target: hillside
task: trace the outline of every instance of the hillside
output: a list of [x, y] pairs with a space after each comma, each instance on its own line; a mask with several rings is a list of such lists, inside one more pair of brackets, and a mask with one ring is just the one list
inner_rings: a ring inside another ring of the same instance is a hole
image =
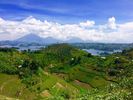
[[125, 50], [121, 53], [117, 53], [109, 55], [105, 57], [98, 56], [94, 56], [86, 52], [67, 44], [53, 44], [43, 49], [36, 51], [26, 51], [20, 52], [14, 49], [0, 49], [0, 96], [5, 97], [20, 99], [26, 99], [33, 100], [35, 99], [40, 100], [44, 99], [53, 100], [100, 100], [106, 99], [104, 100], [131, 100], [133, 99], [132, 95], [133, 91], [133, 80], [132, 82], [133, 76], [133, 49]]
[[93, 43], [89, 42], [91, 43], [73, 43], [71, 44], [75, 47], [77, 47], [81, 49], [93, 49], [107, 51], [121, 50], [133, 48], [133, 43]]

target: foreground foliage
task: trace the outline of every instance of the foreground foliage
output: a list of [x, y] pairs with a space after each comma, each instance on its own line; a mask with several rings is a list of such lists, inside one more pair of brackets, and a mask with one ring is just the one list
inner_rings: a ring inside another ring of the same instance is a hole
[[[133, 49], [125, 50], [121, 53], [116, 53], [105, 57], [97, 56], [93, 56], [86, 52], [79, 49], [66, 44], [56, 44], [47, 47], [43, 49], [36, 51], [26, 51], [20, 52], [13, 49], [0, 49], [0, 78], [1, 76], [0, 85], [0, 94], [8, 97], [12, 97], [22, 99], [30, 98], [30, 100], [38, 99], [41, 100], [45, 99], [52, 100], [93, 100], [132, 100], [133, 98]], [[8, 86], [11, 84], [12, 88]], [[17, 84], [17, 88], [15, 87]]]

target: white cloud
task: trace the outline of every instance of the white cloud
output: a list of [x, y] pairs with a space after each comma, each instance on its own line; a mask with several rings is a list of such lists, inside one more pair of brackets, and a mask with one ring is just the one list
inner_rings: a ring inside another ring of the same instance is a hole
[[90, 27], [94, 26], [95, 22], [93, 21], [89, 21], [89, 20], [85, 22], [81, 22], [80, 25], [82, 27]]
[[96, 25], [95, 22], [96, 21], [90, 21], [82, 22], [75, 24], [61, 24], [53, 22], [45, 21], [47, 20], [43, 21], [39, 20], [31, 16], [21, 21], [15, 21], [5, 20], [1, 18], [0, 19], [0, 40], [6, 40], [8, 39], [13, 40], [23, 36], [27, 34], [33, 33], [43, 37], [53, 37], [59, 39], [66, 40], [70, 37], [77, 37], [87, 41], [106, 42], [133, 42], [133, 22], [129, 22], [121, 24], [116, 24], [115, 19], [114, 17], [109, 18], [107, 24], [100, 25]]
[[115, 19], [116, 18], [112, 17], [108, 19], [108, 27], [111, 29], [116, 29], [116, 26]]

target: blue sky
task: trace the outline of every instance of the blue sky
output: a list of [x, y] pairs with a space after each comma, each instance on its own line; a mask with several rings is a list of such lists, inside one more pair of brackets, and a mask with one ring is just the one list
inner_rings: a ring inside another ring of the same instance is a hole
[[45, 20], [55, 21], [63, 23], [76, 23], [81, 21], [90, 20], [94, 20], [98, 23], [104, 23], [109, 17], [114, 16], [116, 16], [115, 17], [119, 23], [133, 20], [133, 1], [131, 0], [0, 0], [0, 17], [7, 19], [16, 20], [20, 20], [32, 15], [33, 16], [42, 20], [47, 19]]
[[133, 43], [133, 0], [0, 0], [0, 40], [14, 40], [28, 34], [33, 33], [42, 37], [53, 37], [57, 39], [64, 40], [66, 40], [73, 37], [79, 38], [87, 42], [88, 41], [100, 42], [119, 43]]

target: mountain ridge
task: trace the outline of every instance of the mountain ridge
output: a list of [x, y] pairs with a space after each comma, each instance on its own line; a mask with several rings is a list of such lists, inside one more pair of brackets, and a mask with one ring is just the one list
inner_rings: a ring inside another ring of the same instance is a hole
[[86, 42], [81, 39], [76, 37], [72, 37], [67, 40], [64, 41], [64, 40], [57, 39], [52, 37], [49, 37], [43, 38], [35, 34], [31, 33], [31, 34], [26, 35], [15, 40], [13, 41], [20, 42], [33, 43], [38, 43], [42, 44], [46, 43], [47, 44], [60, 43], [83, 43]]

